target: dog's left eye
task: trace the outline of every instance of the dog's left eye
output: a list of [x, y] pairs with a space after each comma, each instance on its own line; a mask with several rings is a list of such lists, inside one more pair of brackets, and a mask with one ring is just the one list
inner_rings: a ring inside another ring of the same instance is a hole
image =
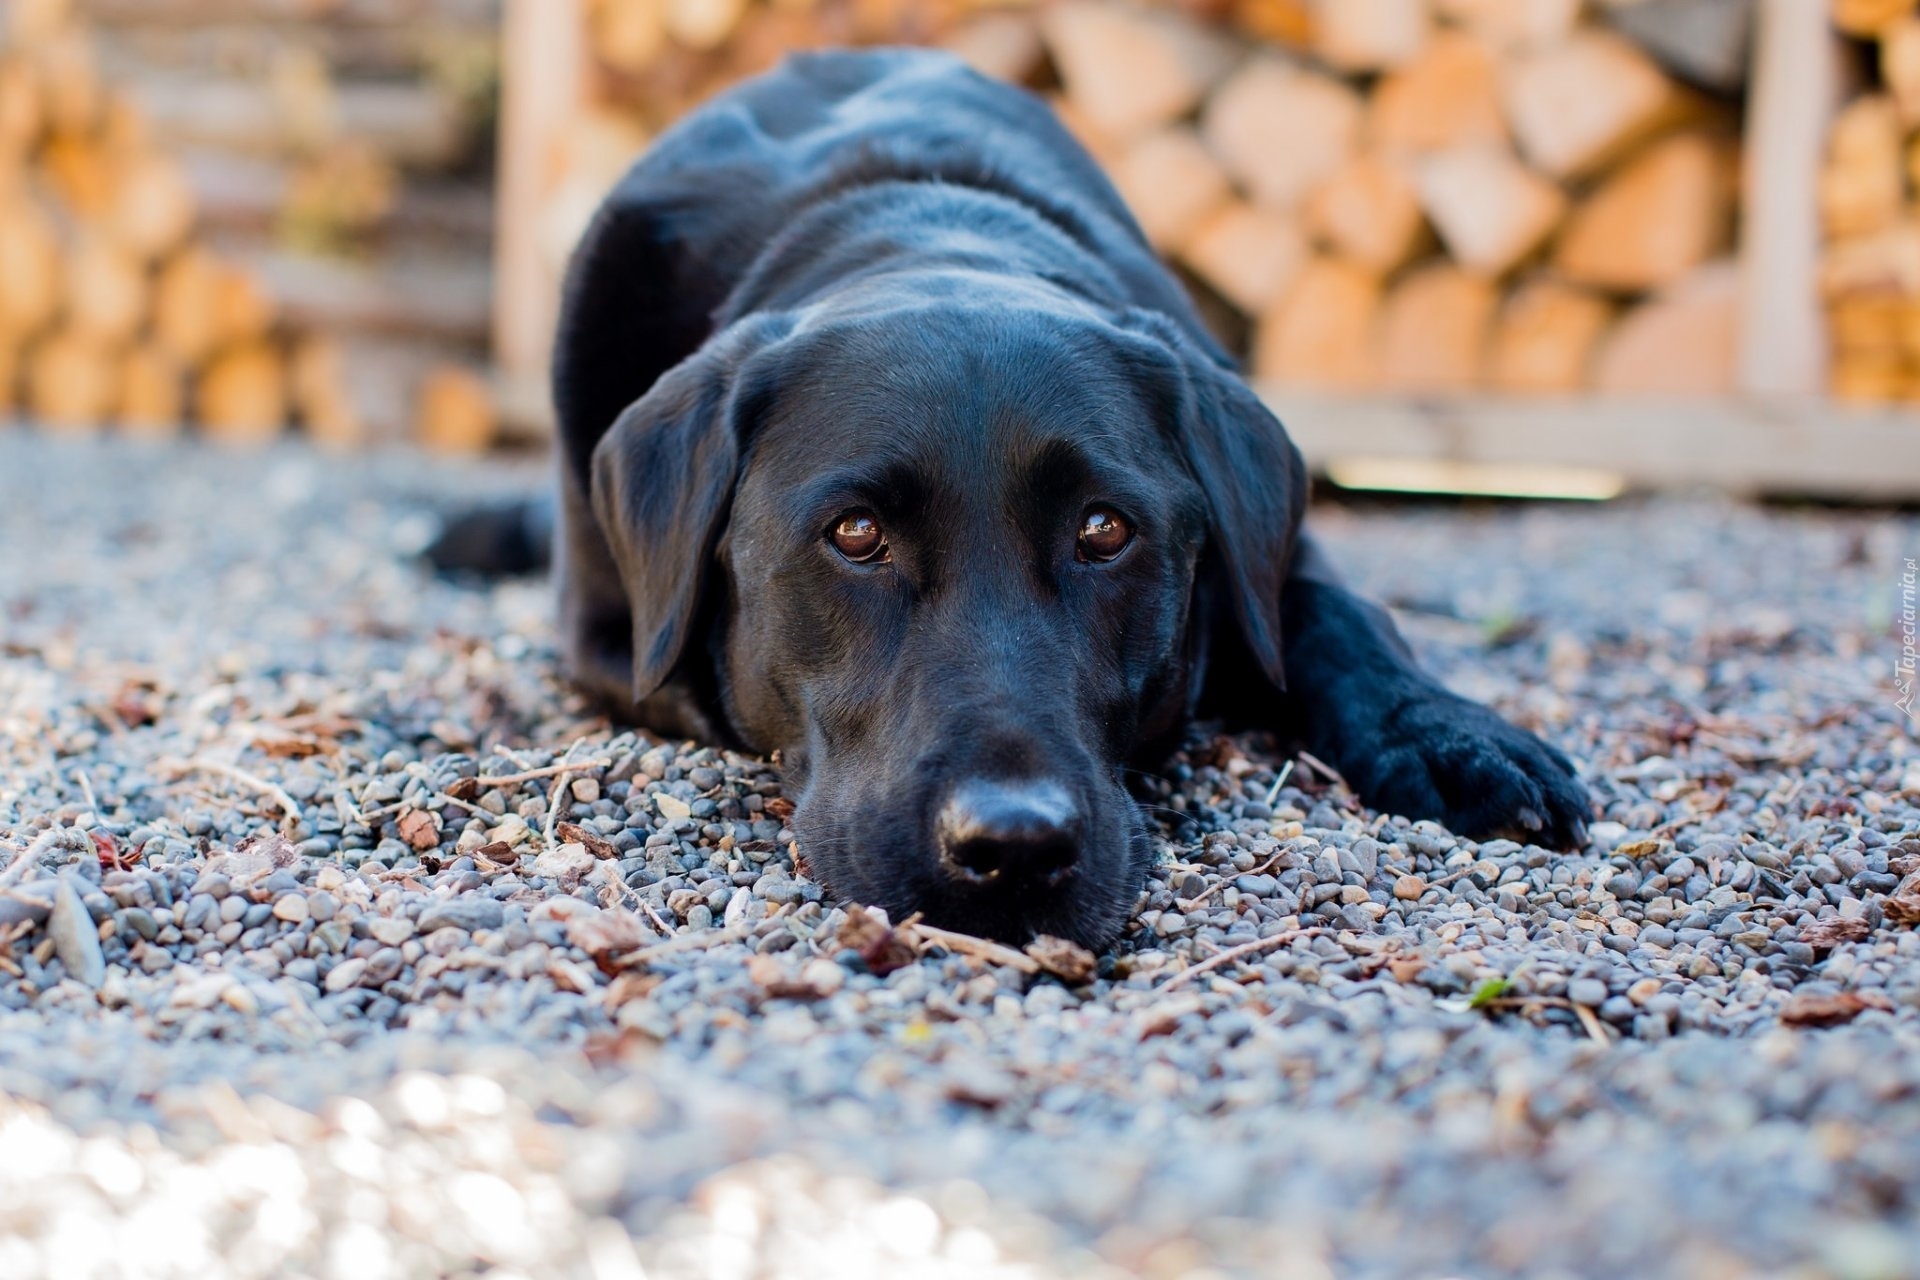
[[851, 511], [842, 516], [830, 530], [829, 539], [840, 554], [849, 561], [860, 564], [885, 562], [891, 558], [886, 538], [874, 515], [865, 511]]
[[1086, 511], [1078, 537], [1076, 553], [1078, 559], [1089, 562], [1104, 562], [1113, 560], [1125, 550], [1134, 537], [1133, 527], [1126, 519], [1110, 508], [1096, 505]]

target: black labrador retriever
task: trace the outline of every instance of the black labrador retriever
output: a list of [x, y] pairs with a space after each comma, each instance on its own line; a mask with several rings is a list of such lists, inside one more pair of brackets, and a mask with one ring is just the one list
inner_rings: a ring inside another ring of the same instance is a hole
[[1122, 782], [1127, 766], [1163, 759], [1196, 716], [1282, 731], [1335, 765], [1370, 804], [1482, 837], [1502, 833], [1563, 845], [1581, 840], [1588, 799], [1564, 755], [1423, 674], [1384, 612], [1345, 589], [1301, 529], [1307, 475], [1281, 424], [1246, 387], [1093, 162], [1038, 100], [933, 52], [892, 50], [803, 55], [705, 105], [663, 136], [609, 196], [572, 263], [558, 338], [555, 383], [562, 447], [556, 545], [564, 652], [573, 678], [652, 730], [779, 754], [798, 807], [791, 824], [812, 870], [838, 895], [1012, 941], [1047, 932], [1098, 946], [1115, 936], [1133, 909], [1151, 855], [1143, 815]]

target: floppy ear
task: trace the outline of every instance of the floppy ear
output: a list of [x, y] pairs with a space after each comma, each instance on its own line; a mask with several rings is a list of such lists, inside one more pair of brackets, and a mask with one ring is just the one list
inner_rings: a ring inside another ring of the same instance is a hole
[[590, 497], [593, 513], [617, 567], [632, 617], [633, 700], [640, 703], [669, 679], [687, 647], [713, 565], [715, 549], [728, 519], [739, 466], [762, 396], [755, 394], [747, 365], [791, 328], [786, 317], [756, 316], [717, 334], [693, 355], [663, 374], [647, 393], [627, 408], [594, 448], [590, 464]]
[[1172, 362], [1173, 395], [1166, 426], [1207, 501], [1211, 551], [1217, 559], [1248, 652], [1277, 690], [1285, 688], [1281, 600], [1305, 510], [1308, 478], [1303, 460], [1278, 419], [1256, 396], [1236, 371], [1157, 315], [1141, 320]]

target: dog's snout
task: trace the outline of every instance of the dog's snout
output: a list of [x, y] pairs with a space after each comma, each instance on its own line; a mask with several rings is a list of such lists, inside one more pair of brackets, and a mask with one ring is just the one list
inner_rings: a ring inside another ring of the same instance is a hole
[[1066, 878], [1079, 859], [1083, 824], [1078, 808], [1066, 788], [1052, 780], [1006, 781], [972, 780], [956, 788], [938, 815], [937, 836], [942, 863], [955, 875], [972, 883], [1017, 879], [1051, 884]]

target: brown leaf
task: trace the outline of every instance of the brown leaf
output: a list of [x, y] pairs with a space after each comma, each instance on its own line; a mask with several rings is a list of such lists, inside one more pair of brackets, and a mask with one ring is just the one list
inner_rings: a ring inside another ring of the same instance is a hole
[[402, 839], [412, 848], [422, 852], [436, 848], [440, 838], [440, 824], [438, 818], [429, 811], [415, 809], [404, 812], [398, 817], [396, 824]]
[[1862, 941], [1870, 934], [1870, 927], [1863, 918], [1836, 916], [1816, 921], [1802, 928], [1799, 940], [1818, 950], [1830, 950], [1841, 943]]
[[576, 824], [562, 821], [556, 824], [556, 832], [564, 842], [581, 844], [597, 859], [613, 859], [619, 857], [619, 852], [612, 843]]
[[852, 905], [835, 938], [839, 946], [857, 951], [872, 974], [882, 976], [914, 963], [917, 957], [910, 943], [895, 930], [861, 907]]
[[521, 854], [512, 845], [504, 841], [494, 841], [480, 847], [473, 851], [477, 859], [483, 859], [502, 866], [512, 866], [518, 862]]
[[1083, 983], [1093, 976], [1098, 961], [1092, 952], [1068, 940], [1042, 933], [1024, 949], [1045, 971], [1070, 984]]
[[602, 963], [657, 941], [657, 936], [632, 912], [620, 907], [612, 907], [597, 911], [583, 911], [569, 915], [564, 924], [569, 943], [579, 947], [598, 962]]
[[791, 818], [795, 810], [794, 802], [784, 796], [768, 797], [764, 803], [764, 810], [768, 816], [774, 820], [785, 823]]
[[455, 799], [463, 801], [471, 801], [479, 794], [480, 788], [476, 778], [467, 777], [457, 779], [445, 789], [445, 794]]
[[1808, 1027], [1827, 1027], [1839, 1025], [1850, 1021], [1868, 1009], [1891, 1011], [1893, 1004], [1887, 997], [1876, 991], [1849, 991], [1831, 995], [1806, 993], [1796, 994], [1787, 1001], [1780, 1014], [1781, 1021], [1788, 1025]]

